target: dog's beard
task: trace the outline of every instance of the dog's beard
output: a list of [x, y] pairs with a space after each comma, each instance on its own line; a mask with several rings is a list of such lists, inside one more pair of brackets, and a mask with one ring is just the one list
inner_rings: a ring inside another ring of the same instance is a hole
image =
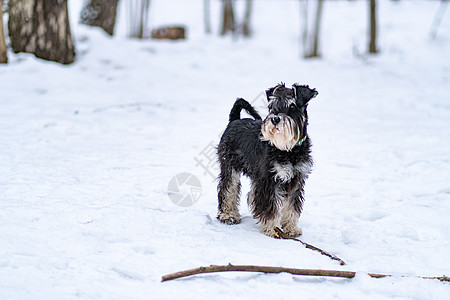
[[280, 150], [284, 151], [288, 151], [292, 150], [298, 142], [302, 133], [299, 127], [293, 119], [286, 115], [280, 115], [280, 122], [275, 126], [271, 121], [272, 115], [269, 115], [264, 122], [261, 129], [262, 135], [261, 140], [266, 141]]

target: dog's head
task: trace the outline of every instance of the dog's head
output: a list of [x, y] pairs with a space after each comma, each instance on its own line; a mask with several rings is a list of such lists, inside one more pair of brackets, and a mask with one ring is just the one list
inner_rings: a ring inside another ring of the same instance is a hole
[[314, 98], [318, 93], [315, 89], [311, 89], [306, 85], [301, 85], [295, 84], [290, 88], [286, 88], [284, 82], [266, 90], [269, 113], [262, 125], [262, 140], [267, 141], [272, 145], [281, 150], [285, 151], [289, 151], [306, 138], [306, 128], [308, 120], [307, 113], [307, 105], [310, 99]]

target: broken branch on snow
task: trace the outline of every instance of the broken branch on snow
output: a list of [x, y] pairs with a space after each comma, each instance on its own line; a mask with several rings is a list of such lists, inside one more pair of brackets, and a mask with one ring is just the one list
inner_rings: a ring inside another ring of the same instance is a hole
[[291, 239], [299, 242], [303, 244], [305, 247], [314, 251], [317, 251], [323, 255], [327, 256], [332, 259], [340, 262], [340, 265], [345, 265], [345, 263], [342, 259], [319, 248], [304, 242], [299, 239], [292, 237], [285, 233], [280, 229], [277, 226], [275, 229], [280, 238], [287, 239]]
[[[312, 269], [301, 269], [280, 267], [245, 265], [234, 265], [230, 264], [228, 265], [212, 265], [208, 267], [201, 267], [169, 274], [162, 277], [162, 282], [199, 274], [222, 272], [238, 271], [245, 272], [281, 273], [289, 273], [294, 275], [315, 276], [337, 277], [344, 278], [354, 278], [357, 272], [349, 271], [330, 270]], [[442, 281], [450, 282], [450, 277], [444, 276], [439, 277], [417, 277], [424, 279], [436, 279]], [[393, 275], [385, 274], [380, 274], [368, 273], [369, 276], [373, 278], [379, 278], [390, 277]], [[410, 277], [408, 276], [400, 276], [403, 277]]]

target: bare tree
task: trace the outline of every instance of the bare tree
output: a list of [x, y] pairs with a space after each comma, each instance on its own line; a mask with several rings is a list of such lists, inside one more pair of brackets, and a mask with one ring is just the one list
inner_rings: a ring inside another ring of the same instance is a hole
[[320, 56], [319, 51], [319, 36], [321, 21], [322, 12], [323, 4], [323, 0], [318, 0], [317, 5], [316, 16], [315, 20], [314, 33], [313, 47], [311, 55], [311, 57], [316, 57]]
[[210, 0], [204, 0], [204, 20], [205, 32], [206, 34], [210, 34], [211, 33], [211, 29], [210, 12]]
[[235, 33], [236, 27], [234, 14], [233, 1], [231, 0], [222, 0], [223, 4], [223, 15], [222, 22], [221, 35], [225, 35], [229, 32]]
[[312, 29], [309, 29], [310, 26], [308, 18], [308, 0], [301, 0], [301, 8], [303, 11], [303, 19], [304, 17], [303, 28], [302, 40], [303, 48], [303, 57], [307, 58], [320, 57], [319, 47], [320, 31], [321, 20], [323, 7], [323, 0], [319, 0], [315, 1], [316, 5], [315, 18], [313, 24], [311, 25]]
[[3, 0], [0, 0], [0, 63], [7, 63], [8, 59], [7, 58], [7, 49], [5, 39], [4, 29], [3, 22]]
[[143, 39], [142, 38], [150, 36], [150, 33], [148, 28], [149, 14], [150, 0], [128, 0], [129, 4], [129, 36]]
[[437, 35], [437, 32], [441, 22], [446, 10], [448, 5], [447, 5], [450, 1], [446, 0], [441, 0], [440, 4], [433, 20], [433, 22], [429, 34], [431, 39], [435, 39]]
[[116, 19], [116, 14], [117, 10], [118, 0], [88, 0], [81, 12], [80, 19], [80, 23], [92, 26], [97, 26], [105, 30], [109, 35], [113, 36]]
[[250, 22], [252, 9], [252, 5], [253, 1], [251, 0], [246, 0], [246, 5], [243, 23], [242, 26], [242, 34], [246, 37], [252, 36], [251, 35], [252, 31], [251, 29]]
[[307, 0], [300, 0], [301, 19], [303, 20], [301, 27], [302, 36], [301, 39], [301, 46], [303, 49], [303, 57], [305, 57], [307, 52], [308, 38], [308, 4]]
[[8, 30], [11, 41], [11, 47], [15, 53], [22, 52], [33, 53], [36, 57], [57, 62], [64, 64], [71, 64], [74, 60], [75, 52], [69, 24], [67, 0], [9, 0], [9, 15]]
[[238, 23], [235, 12], [235, 4], [233, 0], [222, 0], [222, 14], [221, 35], [225, 35], [229, 32], [231, 32], [235, 38], [236, 37], [241, 34], [245, 37], [249, 37], [252, 32], [250, 23], [253, 4], [253, 0], [246, 0], [245, 9], [242, 23]]
[[370, 53], [374, 54], [378, 52], [377, 47], [377, 42], [376, 44], [377, 38], [377, 30], [376, 9], [376, 0], [370, 0], [369, 6], [370, 8], [370, 22], [369, 49], [369, 53]]

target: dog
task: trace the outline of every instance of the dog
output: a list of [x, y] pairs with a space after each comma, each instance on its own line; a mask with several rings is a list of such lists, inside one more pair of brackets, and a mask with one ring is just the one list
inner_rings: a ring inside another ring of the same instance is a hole
[[[241, 219], [238, 207], [241, 187], [240, 178], [242, 173], [251, 179], [251, 187], [247, 200], [253, 216], [258, 222], [261, 232], [270, 237], [280, 238], [276, 228], [292, 237], [302, 235], [302, 230], [296, 226], [301, 213], [304, 200], [304, 186], [313, 166], [313, 161], [311, 155], [311, 143], [307, 131], [308, 120], [307, 109], [309, 100], [317, 96], [318, 92], [307, 85], [294, 84], [290, 89], [282, 83], [266, 90], [269, 113], [264, 120], [249, 102], [241, 98], [237, 99], [229, 115], [229, 122], [217, 148], [220, 170], [218, 189], [218, 220], [227, 224], [239, 224]], [[240, 119], [240, 113], [243, 108], [255, 119], [248, 118]]]

